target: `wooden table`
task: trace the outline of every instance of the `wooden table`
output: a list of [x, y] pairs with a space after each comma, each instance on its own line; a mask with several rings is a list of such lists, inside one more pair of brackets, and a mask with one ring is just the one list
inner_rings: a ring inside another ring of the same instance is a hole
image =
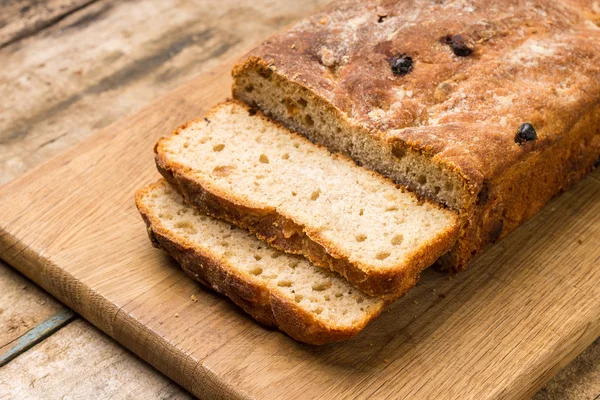
[[[99, 129], [139, 109], [154, 99], [250, 47], [273, 32], [310, 13], [328, 1], [318, 0], [295, 2], [280, 0], [131, 1], [53, 0], [42, 2], [30, 0], [15, 0], [0, 3], [0, 89], [0, 184], [10, 181]], [[7, 265], [0, 261], [0, 366], [0, 398], [92, 398], [188, 398], [189, 394], [76, 315]], [[536, 395], [536, 399], [572, 398], [592, 399], [600, 395], [600, 341], [596, 342]]]

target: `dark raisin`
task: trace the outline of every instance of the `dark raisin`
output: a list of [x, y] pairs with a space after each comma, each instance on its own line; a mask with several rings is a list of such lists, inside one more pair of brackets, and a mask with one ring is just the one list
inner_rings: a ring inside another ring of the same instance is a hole
[[208, 126], [211, 122], [211, 120], [207, 119], [209, 118], [204, 117], [204, 120]]
[[391, 66], [392, 72], [396, 75], [405, 75], [412, 71], [413, 67], [413, 61], [411, 57], [405, 54], [403, 54], [396, 58], [393, 62]]
[[478, 205], [482, 205], [486, 203], [489, 199], [489, 195], [490, 187], [489, 181], [485, 180], [484, 181], [482, 187], [478, 195], [478, 199], [477, 203]]
[[248, 111], [249, 115], [249, 116], [253, 116], [257, 114], [258, 110], [259, 109], [255, 106], [251, 106]]
[[378, 15], [378, 21], [376, 22], [381, 23], [383, 23], [385, 19], [388, 16], [386, 15]]
[[531, 123], [523, 123], [519, 128], [517, 133], [515, 137], [515, 142], [520, 145], [526, 142], [536, 140], [537, 138], [537, 134], [535, 129]]
[[456, 35], [448, 35], [442, 38], [442, 42], [450, 46], [451, 49], [456, 56], [462, 57], [466, 57], [472, 54], [473, 49], [469, 47], [462, 35], [458, 34]]

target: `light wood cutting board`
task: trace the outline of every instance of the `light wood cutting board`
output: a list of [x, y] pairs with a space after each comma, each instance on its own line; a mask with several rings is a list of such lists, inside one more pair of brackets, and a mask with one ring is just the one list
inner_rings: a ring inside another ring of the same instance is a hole
[[212, 105], [230, 95], [229, 66], [225, 65], [164, 97], [136, 115], [107, 128], [24, 177], [0, 188], [0, 256], [112, 337], [201, 398], [320, 398], [467, 399], [522, 398], [534, 394], [549, 378], [600, 335], [600, 171], [596, 171], [548, 205], [539, 215], [479, 257], [467, 271], [453, 277], [426, 270], [418, 286], [351, 341], [319, 347], [299, 344], [280, 333], [262, 328], [225, 298], [208, 291], [185, 276], [173, 261], [150, 245], [143, 223], [134, 206], [133, 191], [159, 177], [154, 167], [152, 147], [156, 140], [187, 120], [200, 116]]

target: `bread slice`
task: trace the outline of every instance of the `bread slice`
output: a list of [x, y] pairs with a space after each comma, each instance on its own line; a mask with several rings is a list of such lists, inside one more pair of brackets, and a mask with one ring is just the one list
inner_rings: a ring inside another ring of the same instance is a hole
[[457, 1], [414, 1], [336, 0], [321, 11], [259, 45], [234, 67], [234, 97], [263, 110], [266, 114], [334, 151], [349, 155], [361, 165], [377, 171], [416, 192], [461, 212], [461, 234], [454, 249], [442, 258], [442, 265], [458, 270], [487, 245], [501, 238], [539, 211], [546, 202], [592, 169], [600, 153], [600, 29], [590, 21], [599, 21], [592, 0], [540, 1], [512, 0], [509, 8], [491, 0]]
[[157, 167], [164, 177], [177, 187], [189, 202], [204, 212], [250, 230], [261, 239], [286, 252], [305, 255], [312, 263], [338, 272], [367, 294], [397, 298], [414, 285], [420, 272], [452, 247], [457, 234], [457, 218], [455, 214], [429, 202], [424, 202], [376, 173], [357, 166], [345, 156], [333, 154], [274, 123], [241, 103], [229, 102], [215, 107], [204, 119], [193, 121], [178, 129], [170, 137], [161, 139], [155, 147]]
[[186, 273], [203, 284], [227, 296], [257, 320], [268, 326], [277, 327], [296, 340], [312, 344], [320, 344], [347, 339], [360, 331], [381, 312], [385, 304], [382, 299], [365, 295], [351, 286], [347, 281], [335, 274], [312, 265], [305, 258], [287, 254], [269, 247], [249, 233], [224, 222], [202, 214], [184, 202], [183, 198], [163, 180], [136, 192], [136, 204], [146, 224], [151, 241], [157, 247], [161, 247], [178, 261]]

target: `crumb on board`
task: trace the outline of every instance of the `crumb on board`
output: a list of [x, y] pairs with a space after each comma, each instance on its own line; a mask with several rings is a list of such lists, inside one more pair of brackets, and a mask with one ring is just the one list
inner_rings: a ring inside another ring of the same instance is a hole
[[179, 313], [175, 313], [174, 317], [177, 318], [179, 318]]
[[191, 297], [191, 301], [195, 303], [196, 301], [197, 303], [198, 299], [196, 295], [192, 294]]

